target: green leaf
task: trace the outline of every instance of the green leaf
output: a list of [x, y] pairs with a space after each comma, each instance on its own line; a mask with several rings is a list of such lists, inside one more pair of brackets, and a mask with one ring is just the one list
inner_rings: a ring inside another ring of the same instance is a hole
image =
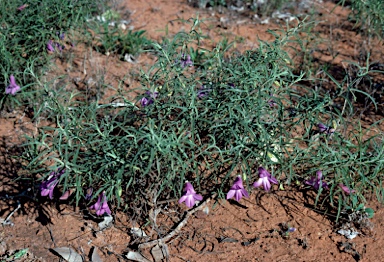
[[365, 208], [365, 210], [366, 214], [367, 212], [368, 218], [372, 218], [374, 215], [374, 210], [371, 208]]
[[27, 248], [20, 250], [14, 254], [14, 259], [19, 259], [23, 257], [28, 251], [28, 248]]

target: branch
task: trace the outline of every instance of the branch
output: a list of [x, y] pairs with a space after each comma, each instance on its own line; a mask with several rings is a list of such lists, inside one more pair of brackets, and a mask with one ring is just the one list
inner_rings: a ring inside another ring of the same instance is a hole
[[188, 211], [185, 215], [183, 219], [182, 219], [174, 230], [169, 233], [164, 237], [160, 239], [154, 240], [140, 244], [137, 248], [142, 249], [149, 248], [168, 241], [177, 234], [181, 231], [181, 230], [186, 224], [190, 216], [195, 213], [195, 212], [203, 209], [211, 200], [215, 198], [217, 194], [214, 194], [200, 205], [193, 209]]

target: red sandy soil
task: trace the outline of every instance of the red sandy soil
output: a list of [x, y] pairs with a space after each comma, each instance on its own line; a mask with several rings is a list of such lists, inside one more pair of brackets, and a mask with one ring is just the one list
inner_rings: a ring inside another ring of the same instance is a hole
[[[384, 261], [384, 208], [371, 195], [368, 199], [368, 206], [375, 210], [375, 216], [354, 240], [349, 240], [336, 232], [335, 217], [325, 213], [321, 204], [314, 207], [314, 193], [305, 187], [280, 190], [276, 187], [268, 193], [255, 189], [249, 198], [237, 202], [221, 200], [209, 202], [209, 214], [199, 211], [192, 215], [181, 231], [167, 243], [169, 250], [169, 261], [356, 261]], [[109, 228], [99, 232], [97, 222], [85, 209], [74, 208], [64, 203], [55, 205], [47, 202], [42, 205], [22, 197], [11, 198], [29, 188], [19, 186], [20, 180], [15, 182], [8, 179], [9, 174], [24, 174], [15, 160], [11, 156], [20, 154], [21, 136], [36, 132], [36, 123], [32, 123], [24, 114], [15, 112], [10, 115], [3, 115], [0, 119], [1, 152], [0, 156], [2, 183], [0, 187], [0, 197], [1, 216], [3, 220], [17, 205], [18, 199], [22, 207], [10, 218], [15, 226], [3, 226], [0, 235], [0, 255], [24, 248], [29, 248], [28, 256], [23, 261], [60, 261], [49, 249], [57, 247], [70, 247], [86, 257], [85, 261], [89, 261], [90, 250], [96, 246], [103, 261], [124, 261], [123, 257], [135, 244], [149, 240], [133, 239], [129, 229], [143, 225], [121, 212], [113, 212], [114, 224]], [[265, 31], [270, 28], [279, 28], [285, 25], [284, 21], [262, 25], [254, 19], [250, 13], [243, 14], [215, 9], [197, 9], [180, 0], [125, 1], [117, 9], [131, 21], [130, 25], [134, 30], [145, 29], [147, 38], [158, 40], [165, 36], [167, 26], [169, 37], [182, 30], [189, 31], [190, 25], [181, 21], [198, 16], [205, 21], [205, 31], [211, 38], [205, 42], [208, 48], [224, 36], [233, 40], [243, 38], [235, 45], [239, 51], [257, 47], [257, 39], [272, 40], [272, 36]], [[92, 90], [91, 82], [99, 83], [102, 74], [105, 84], [116, 87], [121, 80], [129, 88], [138, 84], [128, 76], [131, 69], [149, 66], [154, 60], [153, 56], [141, 55], [135, 65], [121, 61], [116, 57], [97, 53], [80, 45], [71, 50], [76, 57], [69, 62], [56, 59], [52, 77], [66, 72], [66, 80], [74, 88]], [[318, 63], [329, 62], [342, 70], [343, 61], [348, 60], [356, 61], [366, 43], [346, 18], [349, 11], [328, 2], [313, 1], [317, 13], [322, 15], [316, 28], [319, 39], [332, 39], [332, 43], [324, 41], [312, 52]], [[166, 235], [182, 218], [185, 207], [173, 201], [157, 217], [157, 227], [143, 227], [148, 236]], [[373, 61], [384, 58], [382, 44], [374, 40], [377, 47], [371, 55]], [[365, 114], [363, 118], [363, 127], [381, 119], [383, 115]], [[294, 227], [295, 231], [287, 235], [282, 234], [285, 226]], [[151, 260], [150, 249], [140, 251]], [[334, 60], [332, 56], [335, 52], [340, 53]]]

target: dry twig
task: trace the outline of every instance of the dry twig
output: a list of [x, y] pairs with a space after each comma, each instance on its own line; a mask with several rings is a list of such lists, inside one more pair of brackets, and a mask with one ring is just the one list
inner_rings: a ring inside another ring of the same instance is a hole
[[215, 194], [209, 198], [202, 203], [202, 204], [195, 208], [186, 212], [185, 216], [184, 217], [179, 223], [176, 228], [163, 238], [143, 243], [138, 246], [139, 249], [143, 249], [148, 248], [155, 246], [159, 244], [160, 245], [168, 241], [173, 237], [180, 232], [180, 231], [186, 224], [190, 216], [196, 212], [197, 211], [204, 209], [204, 208], [211, 200], [215, 198], [217, 194]]

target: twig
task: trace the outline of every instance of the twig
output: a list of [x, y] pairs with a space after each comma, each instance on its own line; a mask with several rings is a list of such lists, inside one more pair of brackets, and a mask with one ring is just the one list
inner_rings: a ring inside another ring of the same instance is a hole
[[203, 209], [211, 200], [215, 198], [217, 194], [215, 194], [209, 198], [202, 203], [202, 204], [195, 208], [187, 212], [186, 213], [184, 217], [179, 223], [176, 228], [163, 238], [143, 243], [138, 246], [139, 249], [143, 249], [152, 247], [156, 245], [161, 244], [168, 241], [173, 237], [180, 232], [180, 231], [186, 224], [190, 216], [195, 213], [195, 212]]
[[18, 201], [18, 205], [17, 208], [10, 213], [2, 223], [4, 225], [9, 225], [13, 226], [13, 224], [10, 220], [11, 216], [19, 209], [21, 208], [21, 205]]
[[46, 226], [48, 230], [52, 241], [54, 245], [55, 248], [56, 246], [56, 245], [53, 234], [51, 230], [48, 226]]

